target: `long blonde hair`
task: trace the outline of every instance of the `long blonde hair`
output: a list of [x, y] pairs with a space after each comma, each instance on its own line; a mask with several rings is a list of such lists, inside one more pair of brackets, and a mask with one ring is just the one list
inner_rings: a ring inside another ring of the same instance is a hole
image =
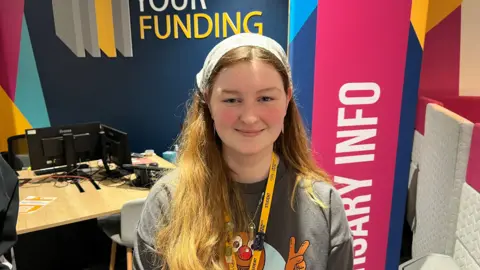
[[[224, 211], [228, 210], [232, 216], [236, 229], [245, 230], [247, 224], [244, 203], [234, 182], [229, 175], [229, 171], [221, 153], [221, 140], [214, 134], [213, 121], [207, 103], [200, 91], [195, 91], [187, 114], [185, 123], [179, 138], [178, 169], [178, 176], [177, 185], [171, 205], [171, 214], [166, 222], [158, 232], [156, 239], [156, 245], [157, 251], [163, 262], [163, 266], [173, 270], [184, 270], [225, 269], [223, 263], [225, 243], [227, 236], [224, 221]], [[311, 199], [322, 205], [313, 194], [312, 181], [329, 181], [325, 172], [318, 168], [309, 148], [309, 141], [299, 111], [293, 97], [288, 106], [287, 113], [284, 120], [284, 131], [275, 142], [274, 149], [280, 156], [285, 164], [298, 175], [295, 185], [297, 187], [298, 179], [313, 179], [306, 182], [306, 189]], [[224, 55], [217, 64], [207, 85], [209, 93], [214, 81], [220, 70], [228, 66], [244, 61], [258, 60], [267, 62], [276, 68], [282, 76], [285, 92], [290, 86], [288, 74], [281, 62], [270, 52], [259, 47], [244, 46], [232, 50]], [[293, 208], [293, 195], [291, 200]]]

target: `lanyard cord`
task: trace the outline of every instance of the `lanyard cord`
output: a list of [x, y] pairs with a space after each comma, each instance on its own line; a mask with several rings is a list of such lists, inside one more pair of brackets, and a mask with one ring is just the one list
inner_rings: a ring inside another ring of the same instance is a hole
[[[250, 264], [249, 270], [257, 270], [261, 255], [261, 253], [264, 248], [264, 244], [266, 233], [273, 195], [277, 172], [279, 162], [279, 158], [273, 153], [265, 192], [263, 200], [263, 204], [260, 219], [259, 225], [259, 229], [256, 235], [252, 248], [254, 250], [253, 257]], [[227, 213], [225, 216], [225, 221], [227, 225], [228, 235], [228, 240], [226, 241], [226, 245], [225, 258], [228, 265], [228, 270], [237, 270], [235, 255], [233, 253], [232, 243], [231, 242], [233, 238], [233, 225], [230, 217]]]

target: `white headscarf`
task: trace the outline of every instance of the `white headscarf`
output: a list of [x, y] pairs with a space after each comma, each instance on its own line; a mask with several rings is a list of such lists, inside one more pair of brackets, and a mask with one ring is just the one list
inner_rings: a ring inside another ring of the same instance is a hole
[[291, 86], [291, 71], [287, 56], [283, 48], [274, 40], [268, 37], [259, 34], [249, 33], [240, 33], [225, 39], [219, 43], [210, 51], [205, 60], [203, 67], [196, 76], [196, 80], [197, 86], [202, 92], [206, 90], [206, 85], [215, 67], [220, 59], [229, 51], [236, 48], [246, 46], [255, 46], [260, 47], [274, 54], [282, 63], [287, 71], [290, 84]]

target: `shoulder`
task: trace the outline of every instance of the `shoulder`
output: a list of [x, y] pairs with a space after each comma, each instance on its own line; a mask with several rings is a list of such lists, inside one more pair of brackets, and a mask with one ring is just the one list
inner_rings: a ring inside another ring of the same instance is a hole
[[352, 235], [341, 196], [337, 189], [330, 183], [323, 181], [309, 181], [301, 179], [298, 185], [297, 196], [308, 200], [310, 205], [320, 210], [325, 219], [330, 231], [332, 246], [336, 246], [348, 241], [352, 241]]
[[[14, 191], [15, 186], [18, 182], [18, 178], [15, 173], [15, 172], [10, 166], [3, 158], [4, 157], [0, 156], [0, 190], [2, 190], [1, 194], [0, 195], [0, 205], [7, 204], [10, 199], [10, 196]], [[4, 196], [2, 195], [6, 194], [10, 195], [8, 196]], [[6, 193], [3, 192], [5, 189]], [[8, 201], [3, 201], [6, 200]]]
[[0, 180], [5, 182], [9, 181], [14, 183], [15, 182], [17, 178], [15, 172], [10, 166], [3, 158], [0, 154]]
[[155, 183], [150, 190], [149, 194], [146, 201], [153, 201], [157, 203], [169, 203], [172, 198], [172, 194], [175, 190], [177, 185], [178, 175], [178, 169], [173, 169], [168, 172]]
[[174, 191], [175, 191], [178, 177], [178, 170], [175, 169], [169, 172], [154, 184], [149, 193], [146, 199], [138, 226], [138, 232], [141, 237], [147, 240], [151, 237], [155, 235], [158, 228], [163, 223], [168, 222], [170, 212], [170, 208]]

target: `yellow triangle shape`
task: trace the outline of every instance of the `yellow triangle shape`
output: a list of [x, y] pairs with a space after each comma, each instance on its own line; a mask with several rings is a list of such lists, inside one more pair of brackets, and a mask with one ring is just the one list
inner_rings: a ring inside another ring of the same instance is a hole
[[411, 17], [410, 19], [422, 49], [424, 48], [424, 44], [426, 32], [427, 20], [429, 5], [429, 0], [413, 0], [412, 4], [411, 13]]
[[7, 94], [5, 90], [0, 86], [0, 121], [1, 125], [0, 132], [0, 151], [7, 151], [7, 139], [11, 136], [25, 133], [25, 129], [28, 129], [32, 127], [28, 121]]
[[[461, 5], [462, 1], [463, 0], [443, 0], [439, 1], [433, 1], [429, 6], [428, 14], [428, 18], [426, 30], [427, 33], [447, 17], [456, 9]], [[415, 3], [416, 0], [414, 0]]]

